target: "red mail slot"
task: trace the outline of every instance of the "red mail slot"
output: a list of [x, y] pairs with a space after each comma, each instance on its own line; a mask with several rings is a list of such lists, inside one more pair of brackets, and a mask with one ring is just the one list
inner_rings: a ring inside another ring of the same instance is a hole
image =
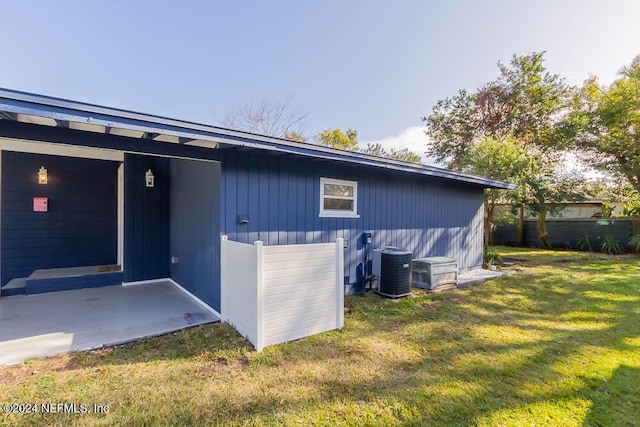
[[48, 210], [48, 198], [42, 197], [34, 197], [33, 202], [33, 211], [36, 212], [47, 212]]

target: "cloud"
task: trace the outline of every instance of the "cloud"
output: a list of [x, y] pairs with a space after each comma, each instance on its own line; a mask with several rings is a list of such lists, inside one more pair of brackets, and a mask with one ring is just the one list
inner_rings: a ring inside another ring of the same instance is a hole
[[414, 126], [405, 129], [396, 135], [387, 137], [377, 140], [372, 140], [361, 142], [359, 146], [364, 147], [369, 143], [380, 143], [384, 148], [389, 149], [393, 148], [398, 149], [407, 148], [411, 151], [421, 156], [422, 163], [435, 166], [439, 166], [432, 158], [427, 156], [425, 153], [429, 144], [429, 139], [425, 133], [425, 126]]

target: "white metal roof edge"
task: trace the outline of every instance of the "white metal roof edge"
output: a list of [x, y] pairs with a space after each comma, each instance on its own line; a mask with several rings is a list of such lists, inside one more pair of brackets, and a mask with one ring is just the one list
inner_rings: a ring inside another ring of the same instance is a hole
[[112, 128], [128, 129], [153, 134], [171, 135], [182, 139], [203, 140], [217, 144], [221, 143], [233, 146], [240, 146], [257, 149], [284, 152], [322, 159], [346, 162], [430, 176], [488, 187], [514, 190], [517, 185], [498, 180], [452, 171], [447, 169], [389, 159], [307, 143], [292, 141], [284, 139], [186, 121], [96, 105], [29, 93], [0, 88], [0, 111], [9, 113], [31, 115], [50, 118], [56, 121], [85, 123]]

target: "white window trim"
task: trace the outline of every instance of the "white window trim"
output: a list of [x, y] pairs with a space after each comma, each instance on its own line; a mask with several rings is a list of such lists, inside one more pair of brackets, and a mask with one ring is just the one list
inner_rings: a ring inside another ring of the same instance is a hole
[[[322, 177], [320, 177], [320, 190], [319, 217], [340, 218], [359, 218], [360, 216], [357, 212], [357, 188], [358, 184], [357, 181], [351, 181]], [[330, 198], [352, 200], [354, 201], [353, 206], [353, 210], [324, 210], [324, 184], [343, 185], [353, 186], [353, 197], [329, 196]]]

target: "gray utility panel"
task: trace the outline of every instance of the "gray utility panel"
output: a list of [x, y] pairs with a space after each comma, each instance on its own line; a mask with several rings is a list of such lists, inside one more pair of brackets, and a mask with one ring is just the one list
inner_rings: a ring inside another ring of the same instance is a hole
[[439, 287], [446, 285], [456, 285], [458, 272], [457, 263], [455, 259], [444, 257], [426, 257], [412, 260], [412, 286], [429, 290], [435, 290]]

